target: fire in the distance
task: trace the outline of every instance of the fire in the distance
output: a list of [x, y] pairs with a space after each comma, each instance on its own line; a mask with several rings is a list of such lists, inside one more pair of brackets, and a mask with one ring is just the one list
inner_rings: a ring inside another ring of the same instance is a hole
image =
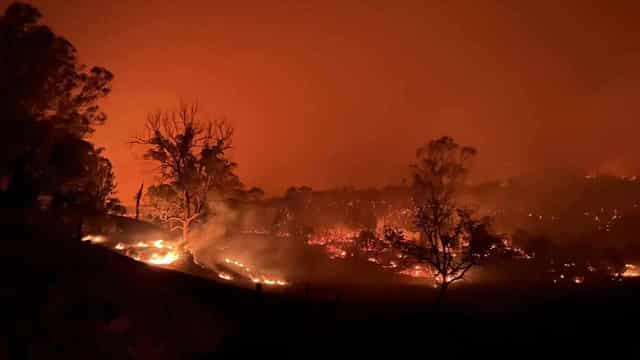
[[[427, 280], [437, 286], [436, 278], [429, 266], [412, 257], [384, 244], [379, 238], [375, 241], [362, 241], [360, 231], [341, 226], [337, 226], [314, 233], [308, 238], [307, 245], [321, 247], [329, 258], [336, 261], [346, 261], [358, 257], [387, 271], [414, 278]], [[162, 240], [140, 241], [133, 243], [116, 242], [115, 245], [104, 235], [87, 235], [82, 240], [109, 247], [133, 259], [155, 266], [176, 267], [179, 260], [186, 255], [173, 243]], [[640, 267], [633, 264], [625, 264], [623, 268], [616, 269], [606, 264], [596, 265], [584, 264], [580, 265], [570, 261], [550, 265], [548, 269], [550, 280], [555, 284], [572, 284], [581, 285], [585, 283], [591, 283], [593, 278], [600, 276], [615, 281], [622, 281], [622, 279], [640, 277]], [[222, 254], [215, 271], [218, 279], [228, 282], [246, 282], [278, 287], [291, 285], [288, 281], [279, 277], [270, 275], [243, 261]], [[517, 247], [511, 245], [510, 240], [505, 239], [502, 247], [492, 246], [491, 251], [487, 256], [500, 251], [514, 259], [525, 261], [535, 259], [534, 254], [529, 254]]]
[[[384, 239], [383, 231], [370, 232], [371, 238], [367, 239], [362, 238], [363, 232], [340, 226], [336, 226], [313, 234], [306, 242], [312, 246], [323, 247], [330, 259], [339, 260], [359, 256], [366, 258], [368, 262], [377, 265], [386, 270], [411, 277], [437, 280], [430, 266], [411, 256], [403, 253], [388, 244]], [[532, 259], [533, 255], [528, 254], [520, 248], [511, 246], [510, 241], [505, 240], [501, 249], [510, 253], [512, 257], [523, 259]], [[407, 241], [416, 241], [415, 234], [403, 229], [401, 232], [409, 235]], [[492, 246], [490, 251], [485, 256], [498, 251], [497, 247]]]
[[[352, 258], [359, 257], [386, 270], [414, 278], [425, 279], [432, 281], [437, 285], [437, 280], [428, 264], [421, 263], [420, 261], [398, 251], [381, 241], [381, 233], [375, 234], [373, 243], [360, 240], [361, 232], [341, 226], [337, 226], [312, 234], [307, 241], [309, 245], [323, 248], [329, 258], [335, 260], [346, 260]], [[592, 282], [596, 277], [617, 281], [627, 278], [640, 277], [640, 267], [633, 264], [624, 264], [624, 270], [617, 270], [606, 263], [596, 266], [589, 265], [581, 266], [572, 261], [556, 265], [550, 264], [548, 270], [551, 276], [551, 281], [555, 284], [569, 283], [579, 285]], [[510, 239], [504, 238], [501, 246], [492, 245], [488, 253], [483, 257], [490, 257], [499, 253], [517, 261], [535, 260], [535, 255], [513, 245]]]

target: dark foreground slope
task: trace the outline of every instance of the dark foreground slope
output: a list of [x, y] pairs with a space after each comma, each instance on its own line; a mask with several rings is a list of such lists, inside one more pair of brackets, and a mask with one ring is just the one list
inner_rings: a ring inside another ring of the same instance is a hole
[[0, 358], [71, 359], [155, 359], [284, 358], [395, 358], [422, 357], [470, 358], [490, 356], [496, 358], [584, 358], [624, 356], [635, 358], [640, 355], [638, 341], [640, 286], [632, 282], [605, 288], [548, 289], [520, 287], [494, 289], [467, 286], [452, 289], [447, 307], [435, 313], [431, 305], [433, 292], [423, 287], [402, 287], [378, 289], [351, 289], [311, 288], [312, 293], [323, 292], [332, 296], [303, 297], [234, 288], [180, 273], [147, 266], [104, 249], [49, 235], [23, 232], [6, 236], [7, 245], [2, 255], [3, 273], [1, 305], [2, 316]]

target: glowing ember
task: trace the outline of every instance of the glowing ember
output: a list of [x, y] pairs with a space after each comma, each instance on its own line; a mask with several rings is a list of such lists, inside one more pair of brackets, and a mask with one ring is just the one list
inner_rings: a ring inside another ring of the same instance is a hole
[[105, 237], [101, 235], [87, 235], [82, 238], [82, 241], [87, 241], [93, 243], [102, 243], [106, 241], [106, 237]]
[[160, 265], [167, 265], [171, 264], [176, 261], [179, 257], [178, 253], [173, 252], [169, 252], [163, 255], [162, 255], [155, 253], [153, 253], [149, 259], [143, 261], [153, 264]]
[[266, 285], [277, 286], [285, 286], [289, 284], [287, 282], [282, 280], [272, 279], [264, 277], [259, 278], [255, 277], [256, 278], [251, 278], [252, 282], [255, 283], [261, 283]]
[[630, 264], [625, 264], [625, 271], [621, 274], [623, 278], [624, 277], [636, 277], [640, 276], [640, 269], [634, 265]]
[[229, 281], [233, 280], [233, 278], [230, 274], [222, 272], [218, 274], [218, 277], [225, 280]]
[[120, 242], [115, 245], [114, 249], [124, 252], [128, 256], [138, 261], [144, 262], [155, 265], [170, 265], [177, 261], [181, 256], [179, 252], [174, 250], [173, 246], [164, 242], [164, 240], [157, 240], [147, 243], [140, 241], [132, 245], [127, 244]]
[[358, 235], [358, 231], [353, 230], [342, 227], [336, 227], [329, 229], [317, 233], [308, 240], [308, 245], [323, 246], [328, 254], [330, 259], [344, 259], [350, 254], [345, 248], [352, 247]]
[[168, 248], [169, 249], [173, 249], [173, 246], [164, 244], [164, 240], [157, 240], [153, 242], [153, 246], [160, 249]]
[[245, 265], [242, 263], [238, 261], [227, 258], [225, 258], [224, 261], [228, 264], [232, 264], [237, 266], [241, 268], [245, 268]]
[[[260, 283], [265, 285], [276, 286], [285, 286], [289, 284], [285, 281], [280, 279], [272, 278], [266, 276], [262, 274], [257, 274], [249, 267], [245, 264], [239, 261], [225, 257], [224, 262], [227, 264], [235, 266], [243, 270], [246, 274], [249, 279], [254, 283]], [[218, 276], [224, 279], [223, 275], [227, 274], [223, 272], [219, 272]], [[230, 278], [225, 280], [231, 280]]]

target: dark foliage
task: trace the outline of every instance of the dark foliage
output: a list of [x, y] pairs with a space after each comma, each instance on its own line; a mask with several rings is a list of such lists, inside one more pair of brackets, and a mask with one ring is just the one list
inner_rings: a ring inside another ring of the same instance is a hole
[[99, 67], [88, 68], [79, 63], [76, 50], [70, 42], [39, 22], [41, 15], [37, 9], [28, 4], [17, 2], [10, 5], [0, 19], [0, 176], [1, 182], [0, 197], [4, 206], [34, 207], [37, 201], [43, 197], [52, 200], [50, 204], [66, 208], [82, 207], [100, 211], [109, 210], [122, 213], [122, 207], [113, 197], [115, 185], [110, 162], [85, 138], [93, 132], [95, 126], [104, 123], [106, 116], [96, 103], [110, 92], [110, 83], [114, 76], [107, 70]]

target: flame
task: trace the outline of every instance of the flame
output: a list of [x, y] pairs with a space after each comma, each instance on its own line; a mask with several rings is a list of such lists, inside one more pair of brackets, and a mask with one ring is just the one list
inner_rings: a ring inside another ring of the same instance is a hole
[[[289, 284], [282, 279], [272, 278], [266, 276], [262, 274], [254, 274], [250, 267], [240, 261], [229, 258], [224, 258], [224, 261], [226, 264], [233, 265], [243, 270], [251, 280], [254, 283], [260, 283], [265, 285], [274, 286], [285, 286]], [[223, 272], [219, 272], [218, 276], [226, 280], [232, 280], [222, 276], [228, 276], [228, 274]]]
[[[119, 251], [125, 251], [126, 255], [138, 261], [139, 261], [155, 265], [170, 265], [177, 261], [182, 256], [178, 251], [174, 250], [174, 246], [170, 244], [166, 244], [162, 239], [148, 242], [140, 241], [132, 245], [120, 242], [118, 242], [113, 248]], [[160, 251], [152, 250], [156, 249]]]
[[277, 279], [273, 279], [265, 277], [252, 277], [251, 279], [253, 283], [259, 283], [272, 286], [285, 286], [289, 284], [286, 281]]
[[623, 278], [624, 277], [636, 277], [640, 276], [640, 270], [635, 265], [631, 264], [625, 264], [625, 271], [621, 274]]
[[161, 240], [157, 240], [152, 243], [154, 247], [161, 249], [166, 248], [173, 248], [173, 246], [164, 244], [164, 240], [160, 239]]
[[235, 265], [241, 268], [245, 268], [245, 265], [242, 263], [238, 261], [227, 258], [224, 259], [225, 263], [226, 263]]
[[147, 262], [152, 264], [161, 265], [168, 265], [173, 263], [179, 258], [178, 254], [172, 251], [169, 252], [163, 255], [161, 255], [157, 253], [153, 253], [149, 259], [144, 262]]
[[106, 237], [101, 235], [86, 235], [80, 240], [85, 241], [87, 241], [93, 243], [103, 243], [106, 241]]
[[218, 272], [218, 277], [225, 280], [229, 281], [233, 280], [233, 277], [229, 274], [224, 272], [220, 272], [219, 274]]

